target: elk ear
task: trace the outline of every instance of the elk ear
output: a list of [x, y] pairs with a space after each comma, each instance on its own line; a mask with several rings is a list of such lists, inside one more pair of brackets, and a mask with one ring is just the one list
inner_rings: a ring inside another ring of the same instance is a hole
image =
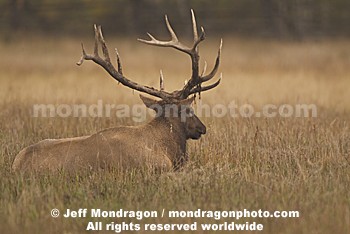
[[159, 107], [158, 101], [147, 97], [140, 94], [140, 96], [139, 94], [141, 100], [142, 100], [146, 107], [152, 109], [156, 111], [158, 111]]
[[195, 97], [193, 96], [190, 98], [188, 98], [184, 100], [181, 100], [179, 104], [182, 105], [186, 106], [190, 106], [195, 99]]

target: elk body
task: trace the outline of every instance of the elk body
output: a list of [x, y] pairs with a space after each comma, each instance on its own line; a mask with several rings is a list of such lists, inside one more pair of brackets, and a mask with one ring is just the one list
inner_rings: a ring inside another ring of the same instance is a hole
[[[205, 39], [204, 28], [198, 36], [196, 21], [193, 11], [191, 10], [194, 39], [193, 45], [188, 47], [180, 43], [166, 16], [165, 20], [167, 28], [171, 36], [171, 41], [159, 41], [149, 34], [150, 40], [137, 39], [142, 42], [150, 45], [174, 48], [189, 55], [192, 63], [192, 73], [191, 77], [181, 90], [170, 92], [164, 91], [163, 78], [161, 74], [160, 89], [141, 85], [130, 80], [123, 75], [118, 52], [116, 50], [117, 62], [117, 69], [112, 65], [107, 47], [100, 26], [94, 26], [95, 36], [94, 54], [87, 54], [82, 45], [82, 58], [76, 65], [81, 65], [84, 60], [91, 60], [105, 69], [115, 80], [132, 89], [159, 98], [156, 100], [140, 95], [141, 99], [146, 106], [156, 111], [156, 117], [148, 123], [142, 126], [116, 127], [103, 130], [93, 135], [80, 137], [61, 139], [47, 139], [23, 149], [16, 157], [13, 163], [13, 170], [21, 172], [32, 171], [53, 171], [62, 169], [69, 172], [73, 172], [85, 170], [95, 170], [109, 168], [150, 168], [163, 171], [181, 168], [187, 160], [186, 143], [187, 139], [199, 139], [201, 135], [206, 133], [206, 127], [193, 112], [191, 106], [196, 94], [216, 87], [220, 82], [221, 78], [213, 84], [206, 86], [201, 86], [205, 82], [211, 80], [215, 75], [219, 67], [222, 42], [221, 43], [213, 70], [207, 75], [199, 74], [199, 59], [198, 44]], [[99, 56], [99, 47], [101, 47], [104, 59]]]

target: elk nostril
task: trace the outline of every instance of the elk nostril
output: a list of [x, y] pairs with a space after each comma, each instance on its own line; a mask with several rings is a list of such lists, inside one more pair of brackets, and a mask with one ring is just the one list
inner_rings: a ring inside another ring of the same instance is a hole
[[203, 128], [202, 126], [201, 128], [197, 128], [197, 131], [201, 134], [205, 134], [206, 132], [206, 128], [205, 127]]

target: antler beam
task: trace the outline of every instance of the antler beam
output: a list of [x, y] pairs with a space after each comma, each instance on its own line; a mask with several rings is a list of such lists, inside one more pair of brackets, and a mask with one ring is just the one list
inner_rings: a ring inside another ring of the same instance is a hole
[[[123, 75], [122, 70], [122, 66], [120, 61], [120, 57], [117, 51], [116, 52], [118, 69], [117, 71], [111, 62], [107, 46], [103, 36], [101, 26], [94, 25], [95, 36], [95, 40], [94, 53], [92, 54], [87, 54], [82, 43], [82, 55], [81, 59], [77, 63], [79, 66], [83, 64], [84, 60], [91, 60], [93, 61], [102, 67], [116, 80], [122, 84], [133, 89], [165, 100], [173, 98], [173, 95], [167, 92], [162, 90], [158, 90], [152, 87], [141, 85], [128, 79]], [[99, 56], [99, 45], [100, 45], [103, 53], [104, 59]]]
[[163, 47], [171, 47], [190, 55], [192, 64], [192, 74], [191, 78], [185, 85], [182, 90], [175, 91], [179, 99], [185, 99], [190, 95], [199, 92], [205, 91], [215, 87], [220, 83], [220, 79], [212, 85], [202, 88], [200, 87], [202, 83], [208, 81], [214, 77], [219, 67], [222, 44], [222, 39], [221, 41], [219, 49], [214, 68], [209, 74], [203, 77], [199, 75], [199, 57], [198, 47], [199, 43], [205, 39], [205, 32], [203, 27], [201, 27], [201, 32], [198, 37], [197, 25], [194, 12], [195, 11], [191, 10], [191, 14], [194, 40], [193, 41], [193, 45], [189, 47], [181, 43], [178, 39], [169, 21], [167, 16], [165, 16], [165, 21], [166, 25], [171, 37], [171, 41], [161, 41], [157, 39], [149, 33], [147, 33], [151, 40], [137, 39], [141, 42], [150, 45], [158, 46]]
[[[119, 54], [117, 50], [115, 50], [116, 56], [117, 69], [112, 65], [107, 46], [103, 36], [101, 26], [94, 25], [95, 41], [93, 54], [87, 54], [82, 43], [82, 56], [80, 60], [77, 64], [79, 66], [83, 64], [84, 60], [91, 60], [102, 67], [116, 80], [122, 84], [130, 88], [162, 99], [166, 101], [181, 100], [186, 99], [189, 95], [198, 93], [212, 89], [219, 85], [222, 76], [214, 83], [210, 85], [202, 87], [202, 83], [209, 81], [215, 76], [219, 68], [222, 45], [222, 40], [221, 40], [215, 64], [212, 70], [209, 74], [205, 75], [204, 74], [206, 67], [206, 63], [204, 67], [203, 74], [199, 75], [199, 64], [200, 58], [198, 50], [199, 43], [205, 39], [205, 32], [203, 27], [201, 27], [200, 35], [198, 35], [197, 26], [194, 11], [191, 9], [191, 15], [193, 31], [193, 43], [191, 46], [187, 46], [181, 43], [171, 25], [167, 16], [165, 16], [165, 23], [171, 37], [171, 41], [162, 41], [158, 40], [153, 36], [151, 34], [147, 33], [151, 40], [137, 39], [141, 42], [151, 45], [163, 47], [171, 47], [187, 54], [191, 57], [192, 67], [192, 73], [191, 77], [181, 90], [177, 90], [171, 93], [164, 91], [163, 75], [161, 71], [160, 80], [160, 88], [159, 90], [149, 86], [141, 85], [128, 79], [124, 76]], [[101, 48], [104, 58], [99, 57], [99, 46]]]

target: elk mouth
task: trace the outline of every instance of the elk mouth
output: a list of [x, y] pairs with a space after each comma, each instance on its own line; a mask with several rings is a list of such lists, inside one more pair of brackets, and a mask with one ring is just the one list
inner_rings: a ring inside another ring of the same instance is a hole
[[196, 131], [191, 137], [191, 139], [197, 140], [201, 138], [201, 134], [202, 135], [206, 133], [206, 129], [205, 128], [203, 129], [196, 129]]
[[196, 140], [200, 139], [202, 134], [198, 133], [197, 133], [191, 138], [195, 140]]

